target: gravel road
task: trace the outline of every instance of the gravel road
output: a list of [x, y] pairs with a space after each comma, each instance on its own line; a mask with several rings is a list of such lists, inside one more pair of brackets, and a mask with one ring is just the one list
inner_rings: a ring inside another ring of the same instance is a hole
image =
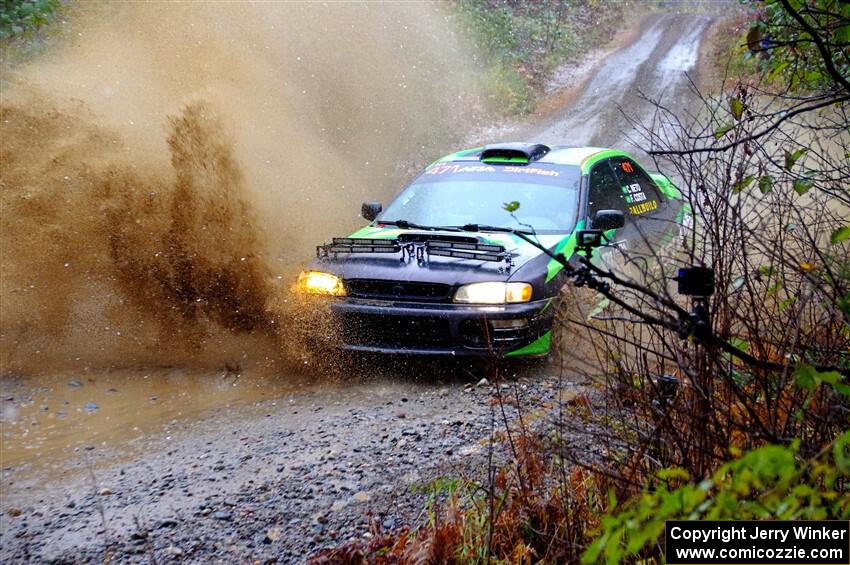
[[[200, 418], [176, 420], [160, 433], [150, 433], [128, 452], [115, 445], [84, 445], [76, 451], [76, 465], [38, 471], [46, 480], [37, 482], [14, 467], [3, 469], [4, 503], [2, 557], [4, 562], [102, 562], [105, 544], [119, 561], [150, 562], [150, 557], [227, 562], [297, 562], [305, 555], [336, 542], [368, 535], [370, 515], [387, 530], [415, 522], [423, 502], [413, 487], [448, 473], [480, 478], [479, 463], [486, 452], [491, 428], [491, 402], [498, 388], [457, 367], [466, 379], [451, 379], [431, 367], [431, 377], [415, 383], [392, 374], [346, 383], [312, 385], [278, 398], [214, 410]], [[503, 392], [518, 393], [530, 406], [549, 401], [565, 385], [530, 368], [520, 368], [523, 375], [504, 385]]]

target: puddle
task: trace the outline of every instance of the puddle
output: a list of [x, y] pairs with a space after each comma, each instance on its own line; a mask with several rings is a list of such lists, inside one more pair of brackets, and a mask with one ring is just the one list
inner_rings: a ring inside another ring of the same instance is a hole
[[196, 418], [214, 409], [226, 409], [286, 395], [302, 389], [305, 381], [279, 375], [223, 372], [215, 373], [174, 369], [106, 371], [100, 373], [70, 374], [33, 377], [3, 377], [0, 381], [0, 465], [5, 468], [25, 466], [36, 469], [54, 465], [93, 447], [99, 450], [132, 451], [139, 441], [154, 434], [166, 433], [169, 426], [178, 422]]

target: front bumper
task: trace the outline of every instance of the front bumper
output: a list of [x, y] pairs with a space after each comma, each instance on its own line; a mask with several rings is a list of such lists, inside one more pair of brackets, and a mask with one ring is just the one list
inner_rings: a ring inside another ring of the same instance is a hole
[[542, 355], [548, 352], [548, 339], [554, 314], [550, 299], [520, 304], [493, 305], [472, 305], [383, 301], [349, 298], [331, 301], [330, 307], [338, 332], [338, 340], [343, 349], [358, 351], [399, 354], [495, 357], [521, 355]]

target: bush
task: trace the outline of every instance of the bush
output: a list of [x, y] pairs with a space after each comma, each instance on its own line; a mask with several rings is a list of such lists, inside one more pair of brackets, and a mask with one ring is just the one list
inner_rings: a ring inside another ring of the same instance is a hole
[[658, 559], [666, 520], [850, 520], [850, 493], [847, 488], [850, 477], [850, 431], [846, 431], [809, 460], [800, 458], [800, 441], [794, 441], [791, 446], [767, 445], [740, 455], [737, 449], [732, 451], [738, 457], [720, 467], [710, 478], [693, 481], [687, 472], [679, 468], [662, 469], [646, 482], [644, 490], [640, 495], [627, 500], [622, 510], [614, 506], [602, 520], [601, 532], [582, 557], [584, 564], [603, 562], [611, 565], [653, 557]]
[[49, 23], [51, 19], [60, 6], [59, 0], [3, 0], [0, 10], [0, 40], [9, 40], [17, 38], [27, 38], [39, 29]]

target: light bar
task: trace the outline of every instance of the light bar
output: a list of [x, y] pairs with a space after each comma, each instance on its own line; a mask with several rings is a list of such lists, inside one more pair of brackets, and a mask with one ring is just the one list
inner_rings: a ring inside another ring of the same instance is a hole
[[317, 247], [317, 256], [321, 258], [333, 253], [345, 253], [349, 254], [358, 253], [396, 253], [400, 252], [401, 248], [396, 240], [360, 238], [333, 238], [332, 243], [323, 245]]
[[500, 245], [491, 244], [469, 243], [449, 241], [428, 241], [428, 248], [450, 248], [454, 249], [495, 253], [501, 253], [505, 252], [505, 248]]
[[429, 255], [442, 256], [455, 258], [479, 260], [484, 261], [499, 262], [511, 258], [503, 246], [491, 244], [467, 243], [447, 241], [429, 241], [427, 244], [427, 251]]
[[332, 239], [332, 244], [351, 245], [364, 245], [387, 246], [398, 246], [396, 240], [390, 239], [353, 238], [338, 238], [336, 237]]
[[378, 246], [364, 245], [329, 245], [322, 248], [331, 253], [394, 253], [400, 251], [399, 247]]
[[481, 253], [474, 253], [448, 249], [429, 249], [428, 251], [429, 255], [450, 257], [454, 258], [469, 259], [497, 262], [504, 260], [503, 256]]

